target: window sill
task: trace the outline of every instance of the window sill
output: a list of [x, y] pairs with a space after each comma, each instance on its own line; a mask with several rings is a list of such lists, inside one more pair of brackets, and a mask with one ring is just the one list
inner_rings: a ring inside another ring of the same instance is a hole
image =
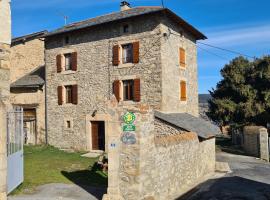
[[126, 64], [122, 64], [118, 65], [118, 68], [126, 68], [135, 66], [135, 64], [133, 63], [124, 63]]
[[186, 68], [187, 67], [183, 66], [178, 67], [181, 69], [179, 70], [186, 70]]
[[119, 103], [123, 105], [135, 105], [137, 103], [139, 103], [134, 101], [129, 100], [131, 101], [126, 101], [120, 100], [120, 102]]
[[69, 103], [65, 103], [61, 106], [66, 107], [76, 106], [76, 104]]
[[77, 72], [75, 71], [69, 70], [67, 71], [62, 71], [61, 74], [65, 75], [74, 74]]

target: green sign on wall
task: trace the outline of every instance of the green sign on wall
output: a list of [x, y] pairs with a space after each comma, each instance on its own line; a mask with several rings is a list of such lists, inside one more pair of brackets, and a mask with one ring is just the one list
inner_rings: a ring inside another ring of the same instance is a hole
[[133, 124], [136, 118], [134, 113], [130, 112], [127, 112], [123, 117], [124, 122], [127, 124]]
[[136, 129], [135, 125], [131, 124], [127, 124], [129, 125], [125, 125], [124, 124], [123, 129], [124, 132], [135, 131]]

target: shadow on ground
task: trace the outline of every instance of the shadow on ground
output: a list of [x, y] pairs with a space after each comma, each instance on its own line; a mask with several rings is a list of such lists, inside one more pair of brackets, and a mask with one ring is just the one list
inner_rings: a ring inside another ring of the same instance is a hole
[[183, 196], [176, 200], [270, 200], [270, 185], [268, 184], [262, 183], [236, 176], [231, 177], [224, 177], [222, 178], [209, 180], [201, 184]]
[[106, 191], [108, 183], [107, 175], [100, 171], [97, 165], [96, 164], [88, 170], [72, 171], [74, 172], [61, 171], [62, 174], [71, 181], [92, 195], [101, 200]]

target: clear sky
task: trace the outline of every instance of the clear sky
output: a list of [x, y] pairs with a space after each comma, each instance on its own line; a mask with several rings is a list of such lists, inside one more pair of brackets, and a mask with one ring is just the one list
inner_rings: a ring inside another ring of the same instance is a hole
[[[247, 55], [261, 57], [259, 56], [270, 54], [270, 0], [173, 0], [164, 0], [164, 5], [186, 20], [205, 34], [209, 39], [202, 42], [220, 47], [237, 51]], [[119, 10], [119, 5], [121, 0], [30, 0], [12, 0], [13, 28], [13, 37], [15, 37], [43, 30], [52, 30], [64, 25], [63, 15], [69, 16], [68, 23], [78, 21]], [[220, 69], [236, 55], [208, 47], [198, 43], [199, 93], [207, 93], [210, 89], [215, 87], [217, 82], [221, 79], [220, 74]], [[130, 0], [131, 6], [161, 5], [161, 0]]]

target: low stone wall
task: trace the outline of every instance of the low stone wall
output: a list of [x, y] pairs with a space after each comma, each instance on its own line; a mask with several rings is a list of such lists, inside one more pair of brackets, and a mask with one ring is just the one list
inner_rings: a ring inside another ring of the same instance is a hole
[[182, 195], [196, 185], [204, 177], [215, 171], [215, 139], [212, 139], [201, 142], [200, 143], [196, 133], [183, 133], [178, 135], [164, 136], [155, 137], [155, 146], [154, 151], [149, 155], [153, 158], [147, 162], [148, 162], [143, 171], [153, 171], [152, 176], [145, 172], [144, 176], [147, 176], [147, 182], [143, 182], [143, 188], [157, 200], [164, 200], [177, 198]]
[[[108, 185], [108, 194], [104, 196], [105, 200], [167, 200], [179, 197], [199, 183], [205, 176], [215, 172], [215, 140], [214, 138], [200, 142], [196, 133], [185, 132], [181, 131], [177, 133], [175, 127], [169, 128], [170, 124], [154, 119], [154, 112], [147, 107], [141, 106], [130, 107], [130, 106], [121, 108], [112, 105], [112, 108], [108, 110], [111, 122], [108, 123], [109, 136], [108, 143], [109, 176]], [[136, 137], [136, 144], [125, 144], [121, 139], [122, 134], [123, 116], [127, 111], [135, 113], [136, 119], [135, 123], [136, 129], [134, 133]], [[159, 134], [164, 130], [165, 134]]]

